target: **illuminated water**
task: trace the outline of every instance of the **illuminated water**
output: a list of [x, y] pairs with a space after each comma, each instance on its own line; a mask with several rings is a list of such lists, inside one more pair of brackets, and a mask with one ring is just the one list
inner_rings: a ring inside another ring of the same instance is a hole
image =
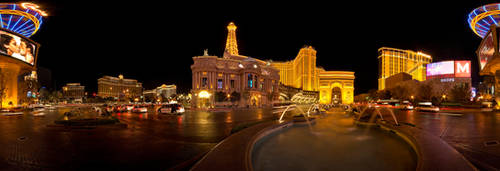
[[258, 142], [255, 147], [252, 156], [254, 170], [360, 170], [415, 170], [416, 166], [416, 155], [409, 145], [396, 135], [376, 128], [368, 129], [364, 127], [355, 126], [351, 117], [339, 112], [328, 115], [328, 117], [321, 119], [317, 119], [312, 131], [305, 126], [291, 128], [272, 135]]

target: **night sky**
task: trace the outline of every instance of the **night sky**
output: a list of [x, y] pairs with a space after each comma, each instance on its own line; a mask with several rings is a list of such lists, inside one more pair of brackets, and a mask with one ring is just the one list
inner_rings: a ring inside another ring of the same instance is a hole
[[116, 76], [122, 73], [125, 78], [132, 78], [142, 82], [145, 89], [151, 89], [163, 84], [176, 84], [180, 93], [188, 92], [191, 87], [191, 71], [192, 57], [204, 54], [202, 49], [208, 49], [210, 55], [222, 56], [224, 48], [228, 23], [232, 21], [236, 24], [239, 54], [266, 60], [285, 61], [294, 59], [302, 46], [311, 44], [317, 51], [317, 65], [329, 70], [355, 71], [355, 94], [363, 93], [377, 88], [378, 69], [377, 62], [377, 49], [384, 46], [419, 51], [432, 55], [434, 61], [458, 59], [472, 60], [474, 84], [479, 81], [477, 59], [475, 51], [482, 39], [471, 31], [466, 20], [468, 13], [478, 7], [495, 1], [476, 1], [462, 2], [456, 1], [439, 4], [435, 1], [406, 3], [381, 2], [365, 4], [359, 1], [348, 1], [341, 4], [325, 4], [309, 1], [294, 4], [290, 1], [281, 3], [265, 2], [249, 2], [245, 4], [234, 4], [234, 1], [221, 3], [188, 1], [184, 3], [159, 3], [143, 1], [73, 1], [62, 0], [58, 1], [34, 1], [49, 13], [40, 30], [31, 39], [41, 44], [38, 56], [38, 66], [51, 70], [55, 89], [59, 89], [68, 82], [79, 82], [86, 86], [86, 91], [95, 92], [97, 88], [97, 79], [105, 75]]

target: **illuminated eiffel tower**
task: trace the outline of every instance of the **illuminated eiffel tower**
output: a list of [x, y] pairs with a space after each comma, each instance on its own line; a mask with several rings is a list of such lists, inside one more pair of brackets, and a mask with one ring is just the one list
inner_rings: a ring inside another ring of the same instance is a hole
[[230, 22], [228, 26], [227, 27], [228, 31], [228, 35], [227, 38], [225, 51], [230, 54], [233, 55], [239, 55], [238, 52], [238, 50], [236, 38], [236, 34], [235, 32], [237, 27], [235, 26], [233, 22]]

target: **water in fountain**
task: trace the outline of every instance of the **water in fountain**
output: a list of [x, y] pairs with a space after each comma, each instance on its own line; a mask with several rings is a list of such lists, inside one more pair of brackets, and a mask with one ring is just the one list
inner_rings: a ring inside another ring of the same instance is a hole
[[386, 107], [373, 107], [370, 105], [368, 105], [362, 110], [357, 119], [357, 121], [360, 121], [364, 114], [366, 110], [370, 109], [374, 111], [372, 112], [371, 113], [370, 118], [368, 121], [368, 123], [374, 123], [377, 115], [381, 118], [382, 122], [384, 120], [383, 116], [381, 112], [381, 109], [384, 109], [390, 113], [396, 125], [399, 125], [399, 122], [398, 122], [396, 117], [393, 111]]
[[304, 117], [306, 121], [307, 122], [310, 129], [312, 132], [312, 126], [309, 121], [308, 114], [303, 111], [300, 107], [295, 105], [295, 104], [291, 105], [290, 105], [286, 107], [286, 108], [282, 113], [280, 117], [279, 122], [281, 123], [283, 122], [283, 118], [286, 113], [291, 107], [295, 107], [296, 110], [297, 108]]

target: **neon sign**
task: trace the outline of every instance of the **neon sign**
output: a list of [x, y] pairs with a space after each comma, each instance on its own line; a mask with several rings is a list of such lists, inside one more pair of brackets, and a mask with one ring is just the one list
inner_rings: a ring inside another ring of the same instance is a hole
[[38, 10], [39, 6], [38, 5], [31, 3], [21, 3], [21, 6], [25, 9], [29, 9], [37, 12], [41, 14], [40, 15], [44, 16], [48, 16], [47, 13], [39, 9]]

